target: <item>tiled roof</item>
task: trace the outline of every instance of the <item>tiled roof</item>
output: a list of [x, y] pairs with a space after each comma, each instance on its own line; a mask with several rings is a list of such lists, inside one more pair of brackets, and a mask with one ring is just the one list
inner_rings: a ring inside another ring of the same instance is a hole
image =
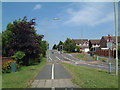
[[73, 39], [73, 41], [77, 44], [79, 44], [88, 43], [88, 39]]
[[88, 40], [93, 44], [99, 44], [100, 42], [100, 40], [98, 39], [91, 39], [93, 40]]
[[[111, 36], [111, 37], [114, 43], [115, 41], [116, 43], [116, 36]], [[102, 36], [106, 41], [108, 38], [108, 36]], [[118, 42], [120, 42], [120, 36], [118, 36]]]

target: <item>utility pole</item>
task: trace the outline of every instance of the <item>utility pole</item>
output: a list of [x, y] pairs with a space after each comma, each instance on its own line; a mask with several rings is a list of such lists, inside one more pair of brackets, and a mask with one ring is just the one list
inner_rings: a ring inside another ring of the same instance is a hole
[[115, 1], [117, 0], [114, 0], [114, 18], [115, 26], [115, 30], [116, 42], [116, 75], [118, 75], [118, 2]]

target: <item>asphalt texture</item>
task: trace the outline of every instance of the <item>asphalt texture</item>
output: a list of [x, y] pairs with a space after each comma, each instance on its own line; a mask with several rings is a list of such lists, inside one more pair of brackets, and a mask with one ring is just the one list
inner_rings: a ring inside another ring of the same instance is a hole
[[[69, 75], [68, 71], [66, 71], [64, 67], [62, 65], [58, 64], [54, 64], [54, 79], [68, 79], [72, 78], [70, 74]], [[36, 80], [43, 79], [51, 79], [52, 77], [52, 64], [49, 64], [45, 66], [42, 70], [42, 71], [39, 72], [35, 78]]]
[[[35, 80], [32, 85], [33, 88], [51, 88], [51, 90], [53, 86], [54, 88], [52, 89], [58, 88], [58, 90], [60, 86], [60, 88], [64, 88], [64, 90], [65, 90], [65, 87], [70, 88], [70, 87], [74, 87], [74, 89], [72, 90], [75, 90], [77, 86], [72, 84], [71, 80], [72, 78], [72, 77], [68, 71], [60, 64], [58, 63], [61, 62], [67, 62], [74, 65], [78, 65], [92, 68], [101, 69], [108, 71], [109, 67], [108, 69], [108, 64], [102, 63], [85, 63], [84, 61], [74, 57], [73, 56], [72, 54], [62, 53], [62, 55], [59, 51], [53, 50], [48, 50], [47, 55], [47, 60], [48, 64], [44, 67], [43, 68], [37, 75], [35, 78]], [[115, 65], [112, 65], [112, 71], [116, 70], [115, 69]], [[67, 88], [66, 90], [68, 90]]]
[[51, 73], [52, 65], [50, 64], [47, 65], [42, 69], [43, 70], [39, 72], [35, 78], [35, 79], [39, 80], [37, 79], [51, 79], [51, 77], [52, 71]]
[[70, 74], [69, 75], [68, 71], [65, 70], [63, 66], [59, 64], [55, 64], [55, 79], [62, 79], [60, 78], [64, 79], [68, 79], [72, 78]]
[[[76, 62], [84, 62], [84, 60], [80, 60], [80, 59], [74, 57], [74, 58], [72, 54], [68, 54], [68, 53], [62, 53], [61, 55], [60, 52], [54, 50], [55, 51], [51, 50], [51, 51], [49, 51], [49, 55], [52, 56], [54, 58], [54, 60], [56, 60], [56, 61], [68, 61], [69, 62], [69, 61], [72, 61], [73, 63], [70, 63], [75, 65], [85, 66], [85, 67], [91, 67], [91, 68], [102, 69], [102, 70], [106, 70], [107, 71], [109, 70], [109, 67], [108, 64], [103, 62], [103, 63], [76, 63]], [[113, 64], [111, 65], [111, 70], [114, 72], [115, 71], [115, 64]], [[93, 60], [88, 60], [88, 61], [93, 61]], [[54, 54], [51, 53], [54, 52]], [[55, 57], [57, 57], [56, 59]], [[60, 58], [58, 59], [58, 58]]]

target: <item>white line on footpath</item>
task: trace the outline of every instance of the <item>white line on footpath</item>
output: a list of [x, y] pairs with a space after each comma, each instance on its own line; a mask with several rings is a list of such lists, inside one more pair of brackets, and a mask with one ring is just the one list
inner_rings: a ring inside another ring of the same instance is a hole
[[52, 74], [51, 79], [54, 79], [54, 64], [52, 64]]
[[49, 57], [49, 58], [51, 61], [53, 60]]
[[56, 56], [55, 56], [58, 60], [62, 60]]

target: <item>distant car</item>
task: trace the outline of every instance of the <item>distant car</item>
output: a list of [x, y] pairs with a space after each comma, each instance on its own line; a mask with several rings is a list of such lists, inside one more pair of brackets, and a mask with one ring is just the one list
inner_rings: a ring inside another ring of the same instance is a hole
[[52, 54], [54, 54], [54, 51], [52, 51]]

